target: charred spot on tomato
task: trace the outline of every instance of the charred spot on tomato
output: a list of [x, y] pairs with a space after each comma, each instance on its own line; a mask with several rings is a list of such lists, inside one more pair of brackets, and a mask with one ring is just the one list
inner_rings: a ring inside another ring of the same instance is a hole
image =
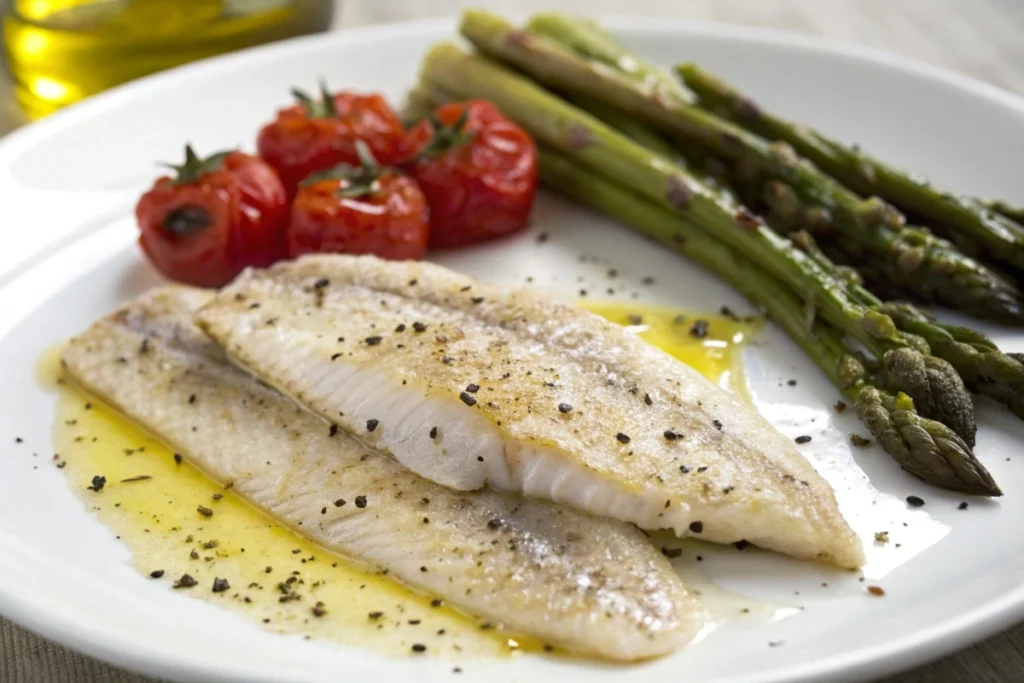
[[169, 232], [177, 236], [185, 237], [197, 234], [213, 224], [213, 218], [205, 207], [197, 205], [183, 205], [166, 214], [162, 222], [163, 227]]

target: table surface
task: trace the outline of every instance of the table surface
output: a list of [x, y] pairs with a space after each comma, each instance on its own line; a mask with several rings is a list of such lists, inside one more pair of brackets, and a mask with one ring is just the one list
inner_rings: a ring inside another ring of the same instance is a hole
[[[863, 44], [931, 62], [1024, 94], [1024, 0], [769, 0], [631, 0], [626, 7], [635, 15], [682, 17], [779, 28]], [[7, 683], [152, 683], [150, 679], [103, 664], [46, 641], [6, 621], [0, 619], [0, 681]], [[485, 6], [496, 11], [526, 13], [548, 9], [560, 9], [590, 14], [623, 13], [623, 4], [612, 0], [483, 0], [467, 3], [456, 0], [337, 0], [336, 28], [455, 14], [465, 6]], [[1024, 625], [927, 666], [887, 679], [885, 683], [1012, 683], [1024, 680]], [[0, 85], [0, 134], [20, 124], [6, 82]]]

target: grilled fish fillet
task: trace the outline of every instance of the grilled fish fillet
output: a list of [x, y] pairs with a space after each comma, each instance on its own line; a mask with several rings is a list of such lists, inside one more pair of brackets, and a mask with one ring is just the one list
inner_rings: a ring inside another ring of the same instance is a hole
[[863, 563], [862, 546], [839, 512], [832, 490], [790, 443], [754, 410], [675, 359], [598, 316], [529, 291], [504, 291], [428, 263], [389, 262], [366, 256], [316, 255], [244, 273], [197, 313], [196, 322], [240, 364], [319, 415], [430, 480], [458, 490], [475, 490], [487, 485], [633, 523], [647, 529], [665, 528], [725, 544], [743, 540], [801, 558], [813, 558], [851, 569]]
[[466, 494], [431, 483], [341, 432], [333, 435], [322, 421], [229, 363], [221, 351], [190, 323], [193, 312], [211, 296], [200, 290], [170, 287], [134, 301], [72, 341], [62, 357], [67, 371], [77, 380], [183, 453], [220, 483], [233, 482], [233, 490], [270, 515], [327, 548], [387, 569], [399, 580], [440, 597], [470, 613], [578, 652], [616, 660], [635, 660], [664, 654], [689, 641], [706, 622], [706, 612], [686, 590], [666, 559], [637, 530], [622, 523], [590, 517], [550, 504], [486, 490]]

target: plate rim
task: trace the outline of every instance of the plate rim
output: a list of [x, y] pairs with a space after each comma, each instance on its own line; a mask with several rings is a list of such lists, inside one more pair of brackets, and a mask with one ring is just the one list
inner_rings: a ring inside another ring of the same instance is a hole
[[[284, 53], [299, 52], [329, 43], [367, 43], [409, 35], [438, 34], [447, 29], [454, 38], [455, 16], [358, 27], [289, 39], [195, 62], [129, 82], [17, 129], [0, 139], [0, 172], [20, 154], [29, 152], [34, 144], [85, 119], [117, 110], [122, 102], [152, 94], [180, 82], [212, 76]], [[1014, 590], [977, 605], [971, 610], [877, 646], [865, 647], [811, 663], [791, 665], [760, 681], [798, 683], [818, 680], [853, 681], [900, 671], [965, 648], [1024, 620], [1024, 582]], [[777, 29], [700, 20], [603, 14], [596, 19], [613, 30], [667, 35], [695, 35], [838, 56], [853, 62], [866, 63], [935, 83], [966, 97], [986, 100], [1024, 117], [1024, 98], [1000, 87], [942, 67], [872, 47]], [[0, 582], [0, 612], [6, 618], [52, 642], [116, 666], [142, 673], [184, 680], [214, 676], [223, 681], [253, 680], [250, 676], [191, 662], [132, 646], [133, 640], [93, 635], [93, 631], [52, 609], [46, 611]], [[14, 263], [0, 278], [0, 289], [13, 285], [21, 275], [98, 229], [94, 228], [68, 241], [54, 239], [45, 248]], [[10, 547], [8, 534], [0, 528], [0, 546]], [[747, 680], [746, 676], [729, 681]]]

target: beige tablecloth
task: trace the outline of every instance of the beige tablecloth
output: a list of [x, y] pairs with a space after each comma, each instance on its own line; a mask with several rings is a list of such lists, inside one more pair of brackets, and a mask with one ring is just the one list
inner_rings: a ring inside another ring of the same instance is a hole
[[[525, 13], [555, 8], [583, 13], [686, 17], [774, 27], [856, 42], [897, 52], [954, 69], [1023, 94], [1024, 88], [1024, 0], [631, 0], [625, 3], [608, 0], [482, 0], [467, 3], [457, 0], [337, 0], [340, 6], [335, 26], [346, 27], [452, 14], [467, 6], [486, 6], [497, 11]], [[153, 679], [132, 674], [95, 661], [48, 642], [0, 619], [0, 683], [152, 683]], [[1024, 683], [1024, 626], [1019, 627], [927, 666], [887, 679], [886, 683]], [[8, 107], [9, 91], [0, 89], [0, 134], [18, 124], [17, 115]]]

